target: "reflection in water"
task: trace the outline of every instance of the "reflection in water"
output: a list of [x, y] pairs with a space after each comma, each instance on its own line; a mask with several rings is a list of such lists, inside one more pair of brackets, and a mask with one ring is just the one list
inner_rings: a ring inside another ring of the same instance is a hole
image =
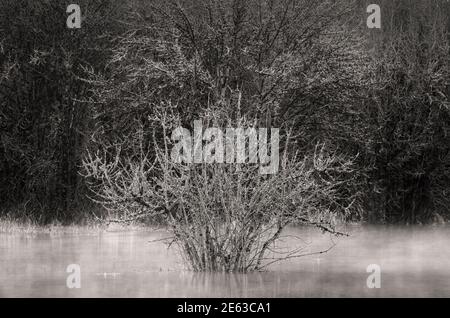
[[[250, 297], [350, 297], [443, 296], [450, 297], [450, 227], [372, 227], [352, 227], [348, 229], [351, 237], [338, 239], [334, 248], [326, 254], [306, 256], [275, 264], [266, 271], [246, 274], [196, 273], [186, 271], [174, 249], [168, 249], [162, 242], [152, 243], [148, 242], [163, 237], [168, 233], [154, 232], [106, 232], [90, 234], [10, 234], [0, 233], [0, 297]], [[328, 236], [303, 228], [290, 228], [286, 237], [301, 237], [307, 252], [318, 251], [329, 246], [331, 240]], [[66, 269], [69, 264], [79, 264], [81, 269], [81, 289], [68, 289], [66, 285]], [[381, 289], [370, 289], [365, 285], [368, 274], [365, 270], [369, 264], [381, 265]], [[299, 244], [299, 240], [287, 240], [285, 244]]]

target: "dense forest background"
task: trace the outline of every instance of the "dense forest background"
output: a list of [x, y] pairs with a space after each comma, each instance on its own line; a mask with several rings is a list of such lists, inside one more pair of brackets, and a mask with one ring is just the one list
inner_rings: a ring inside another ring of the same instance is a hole
[[368, 1], [330, 0], [224, 0], [125, 0], [79, 0], [83, 18], [81, 29], [68, 29], [66, 25], [68, 0], [1, 0], [0, 6], [0, 215], [42, 222], [81, 222], [94, 213], [101, 217], [103, 209], [87, 198], [92, 196], [82, 163], [88, 154], [101, 152], [110, 161], [117, 156], [132, 156], [145, 139], [147, 147], [165, 138], [154, 128], [161, 124], [161, 114], [168, 111], [189, 128], [194, 119], [225, 113], [230, 117], [242, 116], [256, 119], [263, 127], [278, 127], [291, 134], [295, 150], [305, 155], [316, 151], [318, 143], [345, 158], [352, 158], [354, 166], [337, 196], [344, 206], [343, 219], [354, 221], [419, 223], [445, 220], [450, 216], [450, 2], [445, 0], [380, 0], [382, 29], [369, 29], [366, 25]]

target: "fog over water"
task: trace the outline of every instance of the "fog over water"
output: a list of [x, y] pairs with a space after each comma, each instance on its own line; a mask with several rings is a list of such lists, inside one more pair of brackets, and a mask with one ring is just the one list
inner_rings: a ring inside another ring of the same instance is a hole
[[[163, 231], [146, 231], [94, 232], [86, 234], [52, 234], [0, 233], [0, 297], [340, 297], [407, 297], [450, 296], [450, 226], [417, 227], [351, 226], [346, 229], [350, 237], [332, 238], [337, 245], [327, 253], [296, 258], [270, 266], [265, 272], [242, 274], [196, 273], [185, 269], [175, 249], [168, 249], [163, 242], [149, 242], [169, 235]], [[325, 250], [331, 243], [330, 236], [309, 229], [297, 227], [288, 229], [285, 234], [289, 235], [284, 242], [293, 248], [300, 244], [305, 245], [304, 253]], [[65, 270], [69, 264], [79, 264], [81, 269], [81, 289], [70, 289], [65, 285], [68, 274]], [[369, 289], [365, 283], [369, 275], [366, 271], [369, 264], [378, 264], [381, 269], [381, 288]]]

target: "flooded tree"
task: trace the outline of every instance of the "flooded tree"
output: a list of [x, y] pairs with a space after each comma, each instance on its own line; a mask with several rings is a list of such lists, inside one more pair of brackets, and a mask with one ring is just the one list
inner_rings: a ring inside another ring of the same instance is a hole
[[54, 0], [32, 2], [4, 0], [0, 4], [0, 175], [3, 183], [0, 187], [1, 214], [46, 222], [85, 220], [98, 206], [91, 206], [85, 198], [89, 191], [80, 175], [82, 158], [88, 153], [103, 152], [107, 162], [115, 162], [119, 144], [121, 157], [130, 158], [140, 151], [141, 144], [136, 128], [140, 126], [145, 150], [154, 161], [153, 143], [163, 146], [165, 136], [160, 128], [161, 114], [167, 113], [173, 122], [192, 131], [194, 122], [206, 114], [222, 112], [232, 119], [251, 118], [257, 122], [251, 127], [279, 128], [283, 140], [290, 131], [290, 147], [304, 158], [313, 158], [318, 144], [325, 144], [328, 151], [356, 162], [351, 181], [339, 188], [337, 204], [353, 208], [342, 212], [345, 219], [358, 221], [419, 223], [444, 220], [449, 214], [449, 75], [449, 2], [445, 0], [425, 1], [379, 1], [381, 19], [375, 28], [367, 28], [369, 1], [340, 0], [319, 2], [312, 0], [283, 0], [269, 1], [131, 0], [116, 2], [109, 0], [79, 1], [81, 15], [80, 28], [67, 27], [67, 4]]
[[[199, 162], [194, 164], [174, 161], [171, 152], [175, 142], [168, 137], [162, 146], [154, 145], [154, 157], [142, 147], [140, 151], [129, 157], [121, 155], [119, 146], [115, 160], [110, 161], [100, 153], [88, 155], [84, 163], [85, 175], [90, 181], [95, 200], [103, 205], [110, 213], [109, 222], [131, 222], [141, 219], [159, 219], [168, 229], [172, 236], [169, 245], [175, 244], [194, 271], [235, 271], [244, 272], [262, 269], [277, 261], [307, 255], [301, 246], [279, 249], [279, 243], [287, 226], [295, 224], [305, 224], [336, 235], [343, 235], [334, 229], [335, 221], [344, 209], [350, 208], [338, 204], [339, 190], [348, 180], [354, 169], [352, 161], [335, 153], [331, 153], [323, 146], [317, 146], [314, 156], [305, 156], [289, 153], [288, 148], [281, 155], [280, 170], [272, 174], [261, 174], [258, 163], [251, 163], [249, 157], [242, 163]], [[250, 123], [239, 119], [239, 127], [248, 127]], [[171, 136], [167, 126], [163, 125], [164, 135]], [[221, 124], [230, 123], [232, 119], [228, 118]], [[216, 119], [215, 125], [222, 123]]]

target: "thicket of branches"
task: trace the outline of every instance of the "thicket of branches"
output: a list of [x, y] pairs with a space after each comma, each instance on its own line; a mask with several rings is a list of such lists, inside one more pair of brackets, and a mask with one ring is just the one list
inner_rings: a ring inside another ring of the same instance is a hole
[[[414, 223], [438, 219], [449, 215], [450, 161], [449, 59], [450, 5], [446, 0], [381, 1], [383, 30], [369, 30], [365, 25], [367, 15], [365, 4], [348, 0], [326, 1], [262, 0], [190, 1], [132, 0], [121, 2], [103, 0], [79, 2], [86, 17], [80, 30], [68, 30], [65, 25], [67, 3], [55, 0], [24, 1], [3, 0], [0, 5], [0, 177], [0, 204], [15, 211], [24, 210], [42, 222], [76, 217], [85, 194], [92, 195], [84, 185], [82, 160], [88, 154], [99, 154], [105, 167], [126, 160], [131, 165], [139, 165], [141, 150], [148, 154], [152, 162], [157, 159], [154, 147], [163, 147], [165, 140], [161, 124], [162, 117], [190, 129], [194, 120], [209, 114], [220, 114], [232, 120], [253, 118], [255, 127], [279, 127], [284, 141], [290, 136], [290, 154], [300, 153], [298, 164], [313, 158], [319, 143], [328, 152], [353, 163], [351, 175], [342, 171], [334, 177], [347, 180], [333, 190], [334, 213], [346, 219]], [[209, 182], [223, 181], [219, 172]], [[117, 212], [127, 213], [125, 206], [118, 206]], [[103, 184], [101, 179], [94, 182], [95, 186]]]
[[36, 1], [20, 0], [5, 0], [0, 3], [0, 200], [2, 210], [11, 209], [12, 217], [27, 217], [44, 222], [79, 219], [79, 204], [84, 198], [84, 185], [78, 173], [84, 150], [90, 139], [86, 136], [91, 119], [95, 116], [84, 101], [88, 97], [91, 84], [83, 80], [86, 70], [103, 71], [109, 55], [111, 46], [109, 35], [119, 31], [120, 26], [115, 22], [122, 8], [112, 0], [77, 1], [87, 15], [80, 30], [69, 30], [66, 26], [66, 9], [70, 1], [43, 0]]
[[418, 223], [448, 215], [450, 204], [449, 197], [450, 183], [450, 84], [450, 3], [443, 1], [428, 2], [424, 1], [383, 1], [383, 31], [373, 36], [370, 44], [375, 53], [373, 57], [372, 81], [357, 120], [365, 126], [357, 130], [361, 137], [359, 144], [365, 165], [369, 166], [370, 196], [372, 218], [391, 223], [396, 222]]
[[[339, 190], [346, 183], [351, 181], [351, 176], [355, 169], [353, 162], [344, 156], [330, 152], [322, 145], [317, 145], [314, 154], [307, 156], [303, 154], [290, 154], [287, 146], [281, 155], [280, 170], [274, 174], [261, 174], [259, 164], [242, 163], [238, 164], [212, 163], [192, 164], [174, 161], [171, 152], [175, 143], [167, 137], [160, 146], [156, 142], [148, 148], [141, 126], [141, 133], [136, 137], [141, 146], [132, 154], [123, 154], [121, 145], [115, 147], [116, 159], [110, 160], [105, 152], [89, 153], [83, 162], [84, 175], [89, 181], [94, 200], [104, 206], [109, 213], [108, 222], [128, 223], [143, 219], [158, 219], [160, 224], [167, 226], [172, 236], [167, 239], [169, 245], [176, 245], [189, 266], [196, 271], [207, 271], [244, 272], [262, 269], [275, 262], [306, 255], [302, 242], [298, 242], [298, 246], [288, 248], [279, 243], [284, 237], [284, 230], [288, 225], [299, 224], [311, 226], [335, 235], [344, 235], [335, 230], [336, 218], [350, 206], [341, 206]], [[210, 112], [202, 116], [206, 126], [217, 127], [225, 126], [250, 128], [256, 123], [242, 118], [234, 119], [223, 113]], [[170, 119], [170, 115], [164, 113], [159, 122], [164, 135], [169, 135], [173, 125], [180, 125], [182, 121]]]

